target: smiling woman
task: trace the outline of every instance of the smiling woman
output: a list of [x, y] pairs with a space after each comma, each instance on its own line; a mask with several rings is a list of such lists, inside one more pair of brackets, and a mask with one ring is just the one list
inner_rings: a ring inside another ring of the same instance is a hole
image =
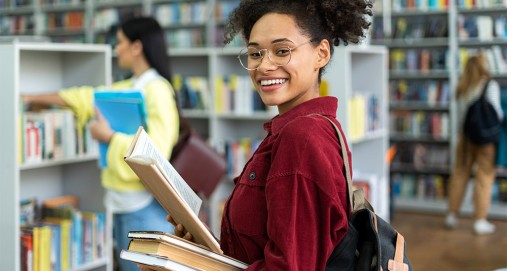
[[243, 36], [247, 46], [238, 56], [241, 65], [247, 70], [256, 89], [265, 104], [278, 107], [279, 114], [263, 125], [267, 134], [239, 176], [234, 179], [235, 187], [224, 208], [221, 226], [221, 248], [225, 254], [249, 264], [248, 270], [324, 270], [330, 254], [348, 231], [348, 216], [351, 210], [347, 198], [347, 187], [344, 164], [341, 149], [345, 149], [350, 162], [351, 155], [346, 142], [342, 145], [338, 142], [334, 128], [322, 115], [332, 120], [337, 126], [341, 127], [336, 119], [337, 101], [336, 97], [319, 97], [319, 87], [322, 74], [333, 53], [333, 46], [359, 42], [369, 26], [366, 16], [371, 15], [372, 4], [364, 0], [278, 0], [243, 0], [232, 13], [226, 26], [225, 43], [231, 42], [238, 33]]

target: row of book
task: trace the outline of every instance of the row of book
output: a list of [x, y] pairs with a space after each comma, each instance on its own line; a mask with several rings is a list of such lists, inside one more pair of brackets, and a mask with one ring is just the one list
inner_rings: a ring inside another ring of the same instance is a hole
[[29, 0], [0, 0], [0, 8], [5, 8], [18, 7], [27, 6], [31, 4], [31, 1]]
[[[444, 10], [448, 9], [449, 5], [449, 0], [384, 0], [392, 2], [392, 10], [398, 12], [410, 10], [422, 11], [431, 10]], [[474, 8], [480, 8], [503, 7], [507, 7], [507, 0], [457, 0], [456, 3], [460, 8], [465, 8], [469, 9]], [[379, 2], [381, 7], [382, 1], [376, 1], [375, 3], [376, 6]]]
[[371, 93], [355, 93], [348, 98], [348, 110], [347, 114], [348, 120], [348, 136], [349, 140], [357, 140], [365, 136], [366, 133], [375, 131], [380, 128], [379, 104], [379, 100], [377, 96]]
[[457, 5], [461, 8], [471, 9], [474, 8], [482, 8], [503, 7], [507, 7], [507, 0], [457, 0]]
[[17, 15], [13, 16], [0, 16], [0, 35], [27, 34], [33, 34], [35, 28], [35, 24], [34, 19], [32, 15]]
[[494, 74], [498, 73], [501, 74], [507, 73], [507, 47], [503, 47], [495, 45], [488, 48], [479, 48], [481, 49], [473, 48], [464, 48], [460, 49], [459, 66], [460, 70], [464, 70], [465, 65], [467, 60], [470, 56], [478, 53], [479, 51], [485, 54], [489, 71]]
[[414, 104], [433, 106], [436, 105], [448, 105], [450, 97], [450, 88], [448, 80], [418, 80], [414, 81], [400, 80], [390, 80], [389, 85], [389, 100], [392, 105], [403, 104], [407, 105]]
[[223, 22], [227, 19], [229, 15], [233, 10], [235, 8], [240, 5], [239, 4], [240, 0], [234, 0], [230, 1], [218, 1], [218, 3], [216, 3], [214, 13], [215, 11], [215, 17], [217, 22]]
[[390, 133], [394, 136], [401, 136], [415, 138], [426, 136], [426, 137], [436, 139], [448, 139], [450, 132], [450, 121], [448, 112], [439, 113], [435, 113], [420, 111], [409, 111], [397, 110], [395, 111], [391, 111], [390, 116]]
[[449, 146], [420, 143], [399, 142], [395, 144], [397, 151], [392, 160], [391, 168], [400, 168], [404, 169], [411, 168], [422, 171], [429, 170], [440, 170], [448, 172], [450, 163], [450, 151]]
[[73, 113], [69, 110], [48, 109], [48, 110], [22, 112], [20, 115], [19, 148], [19, 159], [20, 164], [25, 164], [44, 161], [42, 160], [52, 160], [77, 157], [87, 155], [97, 155], [97, 143], [93, 140], [87, 126], [82, 129], [77, 129]]
[[[46, 200], [38, 207], [35, 199], [25, 200], [20, 208], [23, 210], [21, 218], [20, 238], [21, 256], [21, 270], [48, 271], [73, 270], [85, 264], [106, 258], [106, 236], [105, 215], [101, 213], [79, 210], [77, 198], [73, 196], [63, 196]], [[24, 215], [32, 213], [31, 218]], [[27, 211], [31, 207], [33, 211]], [[33, 213], [39, 214], [33, 217]]]
[[432, 16], [421, 16], [417, 17], [403, 17], [397, 18], [394, 24], [393, 39], [413, 40], [417, 40], [425, 38], [439, 38], [448, 37], [448, 23], [446, 17]]
[[[428, 72], [432, 70], [449, 70], [449, 54], [447, 49], [410, 49], [406, 50], [398, 49], [392, 49], [390, 52], [390, 70], [397, 72]], [[458, 64], [461, 69], [463, 69], [469, 56], [476, 54], [481, 51], [486, 55], [490, 72], [497, 73], [503, 73], [507, 72], [507, 48], [496, 45], [490, 47], [480, 48], [461, 48], [460, 51], [459, 63]]]
[[210, 110], [210, 97], [211, 95], [209, 87], [208, 79], [203, 76], [188, 76], [184, 77], [180, 74], [174, 74], [172, 78], [172, 83], [175, 90], [178, 100], [180, 108], [184, 109], [203, 110]]
[[224, 143], [224, 154], [227, 160], [227, 164], [226, 175], [234, 177], [239, 176], [243, 168], [243, 167], [253, 154], [258, 147], [262, 139], [242, 138], [237, 140], [226, 140]]
[[215, 104], [214, 108], [217, 113], [221, 113], [250, 114], [257, 111], [265, 112], [267, 108], [262, 101], [260, 97], [255, 89], [249, 76], [242, 76], [231, 74], [227, 76], [217, 76], [214, 81], [215, 91]]
[[42, 5], [75, 5], [84, 3], [87, 0], [39, 0], [39, 3]]
[[[249, 76], [240, 76], [232, 74], [227, 76], [216, 76], [214, 82], [216, 91], [214, 97], [214, 105], [216, 113], [221, 113], [250, 114], [256, 111], [265, 111], [267, 110], [253, 86]], [[175, 74], [172, 79], [180, 107], [184, 109], [207, 110], [211, 109], [211, 96], [210, 86], [207, 77], [201, 76], [183, 76], [180, 74]]]
[[66, 11], [68, 12], [49, 13], [45, 13], [35, 17], [32, 15], [25, 15], [3, 16], [0, 19], [0, 33], [4, 35], [11, 34], [27, 34], [34, 31], [36, 25], [41, 32], [46, 32], [66, 30], [75, 31], [84, 29], [84, 12], [80, 11]]
[[173, 29], [166, 31], [166, 43], [172, 48], [198, 48], [205, 47], [207, 43], [206, 42], [205, 29], [201, 28], [184, 28], [182, 29]]
[[206, 22], [209, 16], [209, 13], [206, 2], [177, 2], [169, 4], [162, 4], [155, 6], [153, 12], [154, 16], [162, 27], [198, 24], [202, 24]]
[[392, 10], [397, 12], [401, 11], [412, 10], [446, 10], [449, 5], [449, 0], [392, 0]]
[[[444, 200], [447, 198], [449, 189], [449, 176], [430, 174], [426, 175], [422, 174], [408, 174], [396, 173], [392, 175], [392, 191], [395, 198], [413, 199], [422, 200], [436, 200], [434, 199]], [[493, 203], [507, 203], [507, 178], [497, 178], [493, 184], [492, 190], [491, 201]], [[473, 189], [468, 188], [465, 195], [465, 202], [471, 202]]]
[[112, 36], [116, 34], [115, 28], [118, 23], [130, 17], [138, 16], [142, 14], [142, 5], [134, 5], [130, 6], [127, 6], [115, 8], [107, 7], [99, 9], [94, 11], [93, 20], [93, 27], [94, 31], [99, 32], [104, 32], [111, 31]]
[[445, 199], [447, 195], [445, 188], [448, 181], [448, 176], [433, 174], [423, 175], [425, 174], [406, 174], [396, 173], [392, 175], [392, 191], [394, 198], [420, 199], [418, 200], [431, 199], [433, 200], [438, 199]]
[[461, 40], [464, 40], [476, 38], [482, 41], [486, 41], [496, 39], [507, 39], [507, 17], [504, 15], [490, 15], [492, 16], [484, 15], [475, 16], [471, 15], [460, 15], [458, 18], [458, 35]]
[[406, 50], [398, 49], [393, 49], [389, 51], [390, 59], [389, 66], [391, 71], [406, 72], [427, 72], [437, 70], [449, 70], [449, 49], [427, 49], [410, 49]]
[[40, 29], [44, 32], [60, 31], [64, 30], [69, 31], [83, 31], [84, 29], [85, 16], [83, 11], [66, 11], [68, 12], [49, 13], [45, 13], [41, 15], [39, 25]]
[[412, 17], [399, 17], [393, 21], [393, 30], [391, 35], [387, 36], [384, 30], [384, 21], [379, 19], [374, 21], [370, 31], [373, 40], [382, 40], [386, 39], [388, 40], [393, 39], [399, 41], [404, 41], [407, 43], [413, 43], [422, 39], [448, 38], [448, 25], [446, 17], [438, 16], [414, 16]]

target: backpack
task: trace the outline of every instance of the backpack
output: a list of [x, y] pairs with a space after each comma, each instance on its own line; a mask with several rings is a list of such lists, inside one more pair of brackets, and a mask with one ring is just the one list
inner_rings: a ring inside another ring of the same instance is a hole
[[480, 145], [491, 143], [496, 143], [499, 137], [501, 125], [501, 123], [496, 111], [492, 104], [487, 101], [485, 93], [486, 93], [489, 82], [487, 82], [484, 86], [480, 97], [469, 106], [466, 113], [463, 129], [463, 133], [469, 140], [475, 144]]
[[337, 134], [341, 146], [348, 188], [348, 198], [352, 211], [348, 222], [349, 228], [347, 233], [340, 242], [334, 249], [327, 261], [325, 271], [406, 271], [411, 271], [413, 270], [405, 250], [405, 238], [398, 232], [387, 222], [375, 214], [372, 207], [365, 197], [364, 193], [360, 188], [352, 192], [352, 181], [348, 158], [343, 137], [335, 123], [330, 119], [322, 115], [314, 114], [325, 118], [332, 124]]

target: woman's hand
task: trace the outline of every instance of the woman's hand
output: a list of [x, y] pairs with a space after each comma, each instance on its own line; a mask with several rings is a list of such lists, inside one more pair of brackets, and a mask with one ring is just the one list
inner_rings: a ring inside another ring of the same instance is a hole
[[91, 134], [94, 139], [99, 141], [102, 142], [109, 143], [114, 134], [114, 132], [110, 127], [109, 123], [108, 122], [102, 115], [98, 109], [95, 109], [96, 117], [97, 118], [91, 121], [90, 120], [90, 125], [89, 127]]
[[177, 224], [174, 220], [170, 214], [168, 214], [166, 218], [175, 228], [174, 229], [174, 235], [178, 236], [179, 237], [193, 242], [193, 237], [191, 233], [185, 230], [184, 226], [181, 224]]
[[158, 271], [154, 269], [152, 269], [149, 267], [144, 265], [138, 264], [137, 263], [138, 268], [142, 271]]

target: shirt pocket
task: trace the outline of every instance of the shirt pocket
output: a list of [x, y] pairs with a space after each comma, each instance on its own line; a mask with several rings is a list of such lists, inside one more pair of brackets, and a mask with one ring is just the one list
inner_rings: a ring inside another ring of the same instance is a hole
[[265, 161], [257, 161], [253, 160], [246, 166], [245, 170], [240, 178], [230, 203], [230, 210], [231, 226], [233, 230], [243, 235], [252, 237], [257, 236], [266, 236], [267, 211], [265, 191], [266, 178], [270, 167], [263, 162]]
[[240, 185], [264, 187], [265, 186], [270, 166], [266, 161], [259, 159], [254, 159], [247, 164], [242, 174], [239, 178], [239, 183]]

